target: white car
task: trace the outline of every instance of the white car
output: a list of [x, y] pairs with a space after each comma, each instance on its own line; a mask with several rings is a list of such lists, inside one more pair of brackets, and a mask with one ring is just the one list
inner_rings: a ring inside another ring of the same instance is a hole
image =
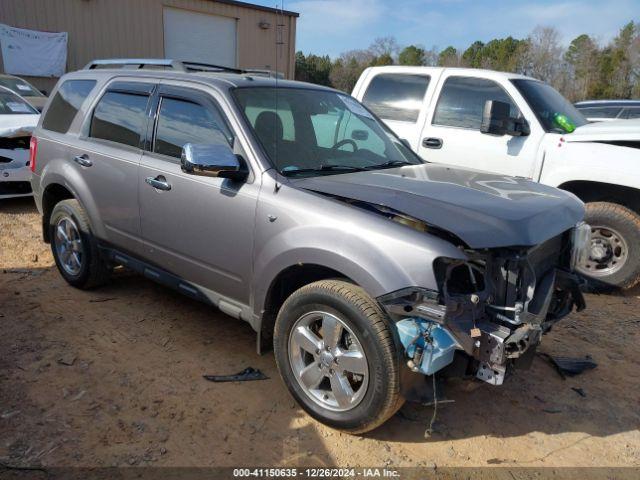
[[10, 90], [0, 86], [0, 199], [32, 195], [30, 181], [31, 177], [30, 162], [30, 143], [31, 133], [37, 125], [40, 116], [37, 110], [24, 99]]
[[618, 119], [640, 119], [640, 100], [593, 100], [577, 102], [573, 105], [584, 115], [587, 120], [591, 122], [610, 121]]
[[388, 66], [367, 68], [360, 77], [352, 94], [376, 114], [418, 154], [428, 161], [527, 178], [572, 192], [586, 203], [587, 213], [585, 220], [592, 226], [592, 243], [589, 257], [580, 267], [580, 271], [598, 282], [628, 289], [640, 282], [640, 120], [621, 120], [590, 124], [572, 104], [548, 84], [522, 75], [478, 69]]

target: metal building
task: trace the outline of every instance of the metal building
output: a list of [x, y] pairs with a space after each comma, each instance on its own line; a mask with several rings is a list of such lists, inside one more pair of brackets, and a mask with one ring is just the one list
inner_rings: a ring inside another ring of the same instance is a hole
[[[15, 27], [43, 31], [68, 32], [67, 71], [80, 69], [93, 59], [108, 58], [167, 58], [217, 64], [234, 67], [276, 70], [288, 78], [293, 78], [295, 63], [295, 41], [297, 13], [233, 0], [0, 0], [0, 23]], [[51, 90], [57, 78], [24, 77], [39, 88]], [[0, 63], [0, 72], [5, 70]]]

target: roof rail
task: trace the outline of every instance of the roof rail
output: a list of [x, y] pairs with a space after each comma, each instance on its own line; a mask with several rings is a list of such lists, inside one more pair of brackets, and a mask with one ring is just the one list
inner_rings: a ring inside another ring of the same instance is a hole
[[199, 62], [184, 61], [167, 59], [137, 58], [115, 58], [113, 59], [106, 59], [94, 60], [88, 63], [83, 70], [89, 70], [105, 68], [113, 68], [134, 69], [157, 68], [186, 72], [228, 72], [240, 74], [250, 74], [271, 77], [283, 78], [281, 73], [264, 69], [243, 69]]

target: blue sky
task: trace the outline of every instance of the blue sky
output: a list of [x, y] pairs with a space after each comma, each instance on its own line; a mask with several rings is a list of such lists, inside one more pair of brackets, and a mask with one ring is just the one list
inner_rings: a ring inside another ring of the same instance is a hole
[[[346, 50], [366, 47], [377, 37], [392, 35], [403, 45], [415, 43], [431, 48], [435, 46], [441, 49], [451, 44], [458, 48], [464, 48], [476, 40], [486, 41], [496, 37], [513, 36], [522, 39], [538, 25], [555, 27], [560, 31], [563, 41], [568, 44], [574, 37], [582, 33], [589, 33], [603, 43], [609, 41], [617, 32], [622, 25], [630, 20], [640, 21], [640, 0], [517, 0], [321, 0], [284, 0], [284, 9], [300, 12], [296, 49], [308, 53], [327, 54], [334, 57]], [[253, 0], [259, 4], [273, 7], [281, 4], [281, 0], [265, 1]]]

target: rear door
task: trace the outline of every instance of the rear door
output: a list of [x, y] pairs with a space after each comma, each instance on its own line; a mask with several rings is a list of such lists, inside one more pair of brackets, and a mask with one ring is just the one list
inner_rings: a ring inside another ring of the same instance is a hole
[[497, 100], [509, 104], [511, 117], [517, 117], [522, 115], [515, 101], [502, 85], [491, 79], [458, 74], [453, 70], [449, 70], [443, 75], [435, 103], [435, 108], [430, 109], [417, 151], [427, 161], [437, 162], [515, 176], [532, 177], [534, 164], [540, 143], [544, 134], [535, 119], [526, 118], [531, 128], [531, 135], [516, 137], [507, 135], [499, 136], [483, 134], [480, 130], [484, 106], [487, 100]]
[[[185, 143], [207, 144], [225, 141], [232, 147], [238, 140], [219, 102], [207, 91], [184, 86], [161, 85], [153, 102], [154, 121], [148, 133], [148, 142], [142, 158], [138, 183], [142, 234], [145, 242], [145, 257], [173, 274], [228, 298], [249, 304], [249, 288], [252, 266], [255, 209], [260, 187], [252, 172], [244, 184], [221, 178], [196, 176], [182, 172], [180, 164], [181, 149]], [[146, 179], [155, 179], [166, 184], [164, 191], [148, 184]]]
[[426, 113], [424, 106], [431, 78], [428, 74], [414, 73], [390, 73], [379, 73], [373, 76], [362, 95], [362, 102], [379, 117], [402, 139], [407, 141], [412, 149], [416, 150], [418, 146], [420, 137], [420, 129], [418, 125], [424, 124]]
[[138, 188], [137, 183], [139, 162], [142, 154], [142, 137], [146, 130], [147, 118], [146, 110], [156, 84], [149, 81], [133, 81], [117, 81], [110, 83], [102, 93], [85, 121], [83, 131], [78, 140], [72, 143], [70, 157], [75, 168], [82, 170], [82, 176], [87, 185], [99, 216], [99, 221], [104, 228], [105, 240], [122, 249], [135, 253], [140, 253], [142, 248], [138, 204]]

